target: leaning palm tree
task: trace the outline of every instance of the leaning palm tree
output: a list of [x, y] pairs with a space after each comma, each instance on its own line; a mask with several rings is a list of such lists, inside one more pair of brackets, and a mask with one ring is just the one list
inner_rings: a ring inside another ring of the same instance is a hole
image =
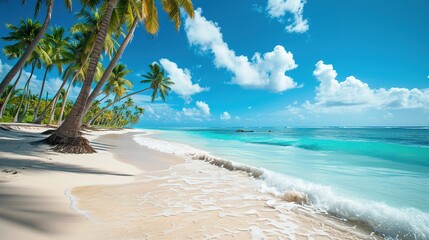
[[137, 94], [147, 91], [151, 89], [153, 90], [151, 98], [152, 103], [159, 95], [164, 102], [168, 94], [171, 89], [169, 86], [175, 84], [167, 77], [165, 77], [165, 72], [160, 65], [154, 63], [149, 66], [151, 71], [146, 74], [140, 75], [145, 78], [140, 83], [149, 83], [150, 86], [141, 90], [128, 94], [117, 99], [108, 104], [84, 124], [90, 126], [94, 120], [109, 108], [118, 102]]
[[[121, 45], [106, 69], [104, 74], [88, 98], [86, 105], [85, 114], [87, 113], [92, 103], [101, 93], [102, 88], [110, 75], [113, 69], [117, 64], [125, 49], [133, 37], [134, 33], [139, 21], [144, 21], [146, 31], [151, 34], [156, 34], [159, 28], [157, 9], [153, 0], [123, 0], [118, 2], [117, 13], [119, 22], [118, 27], [120, 27], [124, 23], [128, 32]], [[169, 17], [174, 23], [177, 30], [179, 29], [181, 22], [181, 14], [180, 9], [183, 8], [190, 17], [194, 18], [194, 9], [191, 0], [161, 0], [165, 12], [169, 15]]]
[[[9, 58], [7, 59], [13, 59], [21, 57], [24, 53], [23, 49], [27, 48], [31, 43], [34, 39], [39, 31], [40, 31], [41, 25], [38, 21], [34, 21], [31, 19], [26, 19], [28, 20], [21, 19], [20, 24], [17, 26], [10, 24], [5, 25], [10, 31], [9, 36], [1, 38], [4, 40], [13, 42], [13, 44], [5, 46], [3, 49], [3, 53]], [[31, 76], [33, 75], [34, 69], [36, 66], [33, 61], [38, 54], [41, 54], [42, 49], [38, 46], [35, 50], [36, 53], [30, 54], [30, 58], [24, 63], [19, 72], [18, 78], [14, 82], [13, 86], [14, 90], [21, 78], [22, 68], [28, 65], [32, 65]], [[8, 96], [3, 104], [7, 104]], [[10, 91], [10, 93], [14, 91]]]
[[90, 61], [83, 85], [72, 109], [68, 116], [62, 124], [57, 130], [56, 132], [41, 142], [57, 146], [53, 149], [58, 152], [79, 153], [92, 153], [96, 151], [89, 145], [88, 140], [80, 136], [79, 132], [82, 122], [83, 113], [86, 103], [86, 101], [89, 95], [96, 70], [101, 54], [102, 48], [106, 38], [113, 11], [116, 6], [118, 0], [107, 0], [102, 21], [101, 22], [95, 40], [94, 47], [89, 57]]
[[[0, 96], [2, 95], [6, 88], [18, 72], [24, 65], [27, 60], [35, 49], [41, 39], [44, 35], [49, 25], [52, 15], [54, 0], [36, 0], [35, 15], [37, 15], [39, 11], [42, 4], [45, 3], [47, 10], [46, 16], [43, 24], [33, 40], [31, 42], [25, 49], [26, 49], [18, 61], [10, 70], [6, 75], [0, 84]], [[65, 0], [65, 4], [67, 8], [71, 10], [72, 0]], [[27, 0], [22, 0], [23, 4]]]

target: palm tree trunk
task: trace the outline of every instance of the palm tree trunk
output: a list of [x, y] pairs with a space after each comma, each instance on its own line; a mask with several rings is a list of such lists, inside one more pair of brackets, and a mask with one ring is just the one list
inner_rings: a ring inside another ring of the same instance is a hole
[[68, 96], [71, 89], [71, 87], [75, 79], [76, 78], [73, 78], [68, 87], [65, 94], [63, 101], [62, 106], [58, 120], [58, 124], [61, 125], [63, 121], [63, 116], [67, 102]]
[[35, 68], [35, 64], [32, 64], [32, 69], [30, 75], [25, 84], [22, 95], [21, 100], [18, 106], [18, 108], [14, 117], [13, 121], [14, 123], [18, 122], [19, 118], [18, 120], [19, 113], [21, 109], [23, 102], [27, 94], [27, 93], [31, 79], [34, 73]]
[[19, 118], [18, 117], [18, 122], [21, 123], [22, 123], [26, 116], [29, 108], [31, 96], [30, 97], [30, 92], [28, 92], [27, 97], [27, 101], [24, 108], [23, 112]]
[[43, 24], [40, 30], [37, 34], [36, 36], [19, 60], [11, 69], [7, 74], [2, 81], [0, 85], [0, 96], [3, 94], [7, 87], [14, 77], [23, 66], [28, 58], [34, 50], [37, 45], [44, 35], [49, 25], [52, 15], [53, 5], [54, 1], [52, 0], [53, 1], [48, 1], [48, 7], [46, 16]]
[[95, 46], [90, 56], [90, 61], [82, 88], [78, 97], [70, 113], [63, 123], [55, 132], [55, 133], [43, 141], [43, 142], [57, 146], [53, 149], [58, 152], [77, 153], [92, 153], [96, 151], [89, 145], [89, 141], [84, 138], [79, 136], [79, 131], [81, 127], [83, 115], [86, 103], [91, 90], [91, 87], [98, 62], [100, 58], [103, 45], [105, 40], [112, 15], [112, 13], [117, 4], [117, 0], [109, 0], [101, 23], [99, 31], [97, 34], [95, 42]]
[[22, 74], [23, 69], [21, 68], [19, 72], [18, 78], [17, 78], [10, 91], [6, 97], [3, 104], [0, 109], [0, 119], [4, 118], [3, 117], [4, 112], [6, 108], [8, 102], [20, 79]]
[[148, 90], [152, 88], [150, 87], [143, 89], [127, 95], [120, 98], [114, 101], [103, 108], [97, 113], [89, 120], [85, 123], [85, 125], [90, 126], [95, 119], [105, 111], [113, 105], [118, 102], [122, 101], [124, 99], [134, 95]]
[[138, 24], [138, 20], [136, 17], [131, 28], [128, 33], [115, 55], [104, 72], [101, 78], [87, 100], [84, 115], [88, 113], [93, 101], [94, 101], [97, 96], [100, 95], [101, 91], [102, 88], [112, 72], [113, 68], [116, 66], [124, 51], [127, 46], [131, 40], [134, 34], [134, 32]]
[[34, 114], [33, 121], [36, 119], [37, 119], [39, 109], [42, 98], [42, 96], [44, 89], [45, 84], [48, 71], [49, 71], [49, 67], [46, 67], [45, 74], [44, 72], [44, 77], [42, 83], [41, 89], [39, 94], [39, 98], [37, 104]]
[[48, 123], [48, 125], [51, 125], [54, 119], [55, 112], [56, 108], [56, 104], [58, 100], [59, 96], [57, 96], [57, 97], [53, 99], [52, 109], [51, 110], [50, 117]]
[[17, 108], [16, 112], [14, 116], [14, 118], [12, 122], [14, 123], [18, 122], [18, 118], [20, 110], [22, 106], [24, 99], [24, 92], [23, 95]]

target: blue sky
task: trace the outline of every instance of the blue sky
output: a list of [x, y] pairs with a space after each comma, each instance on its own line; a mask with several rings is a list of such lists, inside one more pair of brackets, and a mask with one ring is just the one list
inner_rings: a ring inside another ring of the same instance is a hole
[[[164, 13], [160, 11], [160, 32], [155, 36], [148, 35], [141, 26], [137, 29], [134, 39], [127, 49], [121, 61], [134, 71], [128, 77], [136, 83], [134, 89], [142, 88], [139, 75], [148, 71], [147, 65], [155, 61], [163, 65], [170, 77], [176, 84], [166, 102], [148, 103], [149, 97], [141, 96], [134, 100], [147, 109], [138, 126], [143, 127], [174, 126], [324, 126], [429, 125], [429, 18], [429, 4], [426, 0], [394, 1], [293, 0], [211, 1], [195, 0], [196, 17], [192, 20], [185, 16], [180, 31], [176, 31]], [[18, 24], [20, 18], [33, 17], [33, 6], [30, 2], [22, 7], [18, 1], [0, 1], [0, 36], [6, 36], [5, 23]], [[69, 27], [75, 21], [72, 14], [66, 11], [61, 1], [56, 1], [52, 23]], [[51, 92], [59, 83], [58, 74], [54, 71], [49, 75]], [[1, 77], [13, 62], [1, 55]], [[38, 71], [33, 86], [35, 90], [43, 73]], [[75, 0], [73, 12], [79, 10], [79, 3]], [[0, 41], [1, 48], [6, 42]], [[77, 95], [78, 89], [72, 94]]]

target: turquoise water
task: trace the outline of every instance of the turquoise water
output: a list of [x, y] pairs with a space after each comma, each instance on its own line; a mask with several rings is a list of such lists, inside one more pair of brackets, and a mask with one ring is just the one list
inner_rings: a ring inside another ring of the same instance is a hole
[[[252, 132], [236, 133], [234, 129], [185, 129], [164, 131], [155, 137], [170, 141], [185, 143], [202, 150], [208, 151], [211, 155], [238, 163], [259, 167], [267, 170], [270, 174], [264, 179], [268, 184], [282, 191], [292, 188], [306, 192], [317, 207], [354, 219], [354, 215], [365, 214], [374, 221], [383, 221], [381, 215], [385, 216], [387, 221], [396, 221], [392, 223], [385, 223], [390, 227], [394, 225], [400, 229], [402, 224], [414, 237], [410, 239], [429, 239], [429, 128], [269, 128], [258, 128]], [[373, 206], [370, 212], [362, 213], [362, 206]]]

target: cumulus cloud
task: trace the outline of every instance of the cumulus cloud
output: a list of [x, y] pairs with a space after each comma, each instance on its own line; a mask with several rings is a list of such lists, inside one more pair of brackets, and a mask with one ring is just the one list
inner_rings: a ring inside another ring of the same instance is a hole
[[292, 53], [287, 51], [283, 46], [278, 45], [274, 47], [273, 51], [262, 54], [256, 52], [249, 61], [248, 56], [236, 55], [235, 51], [229, 48], [228, 44], [224, 40], [219, 26], [215, 23], [206, 19], [202, 14], [201, 8], [195, 9], [195, 15], [194, 19], [187, 18], [185, 22], [185, 29], [189, 43], [200, 48], [200, 50], [214, 53], [214, 64], [219, 68], [224, 68], [231, 72], [233, 76], [230, 83], [239, 85], [244, 88], [261, 89], [265, 89], [275, 92], [279, 92], [298, 87], [297, 83], [290, 77], [286, 75], [286, 72], [296, 68], [298, 66], [295, 62]]
[[[306, 0], [268, 0], [268, 4], [266, 9], [270, 17], [277, 19], [281, 22], [287, 22], [286, 30], [289, 32], [304, 33], [309, 29], [308, 21], [303, 17], [303, 11]], [[288, 19], [285, 21], [284, 19], [287, 14], [288, 13], [293, 15], [293, 19]]]
[[224, 112], [220, 115], [220, 119], [224, 121], [230, 120], [231, 119], [231, 115], [227, 112], [226, 111]]
[[332, 64], [326, 64], [322, 61], [318, 61], [313, 74], [320, 83], [316, 90], [315, 104], [308, 103], [305, 104], [307, 108], [347, 108], [359, 109], [374, 108], [401, 109], [424, 108], [429, 108], [429, 89], [419, 89], [415, 88], [411, 89], [394, 87], [387, 89], [383, 88], [377, 89], [370, 88], [368, 84], [351, 75], [343, 81], [336, 80], [337, 74]]
[[202, 117], [206, 118], [210, 116], [210, 108], [208, 104], [202, 101], [197, 101], [196, 103], [196, 107], [190, 108], [183, 108], [182, 111], [185, 116], [190, 117], [195, 120], [201, 120]]
[[180, 96], [188, 102], [190, 102], [192, 95], [205, 91], [209, 91], [209, 88], [205, 88], [201, 87], [198, 83], [194, 84], [192, 82], [191, 72], [187, 69], [183, 69], [179, 68], [177, 64], [165, 58], [160, 59], [160, 63], [168, 75], [168, 77], [175, 83], [171, 87], [173, 92], [174, 92]]

